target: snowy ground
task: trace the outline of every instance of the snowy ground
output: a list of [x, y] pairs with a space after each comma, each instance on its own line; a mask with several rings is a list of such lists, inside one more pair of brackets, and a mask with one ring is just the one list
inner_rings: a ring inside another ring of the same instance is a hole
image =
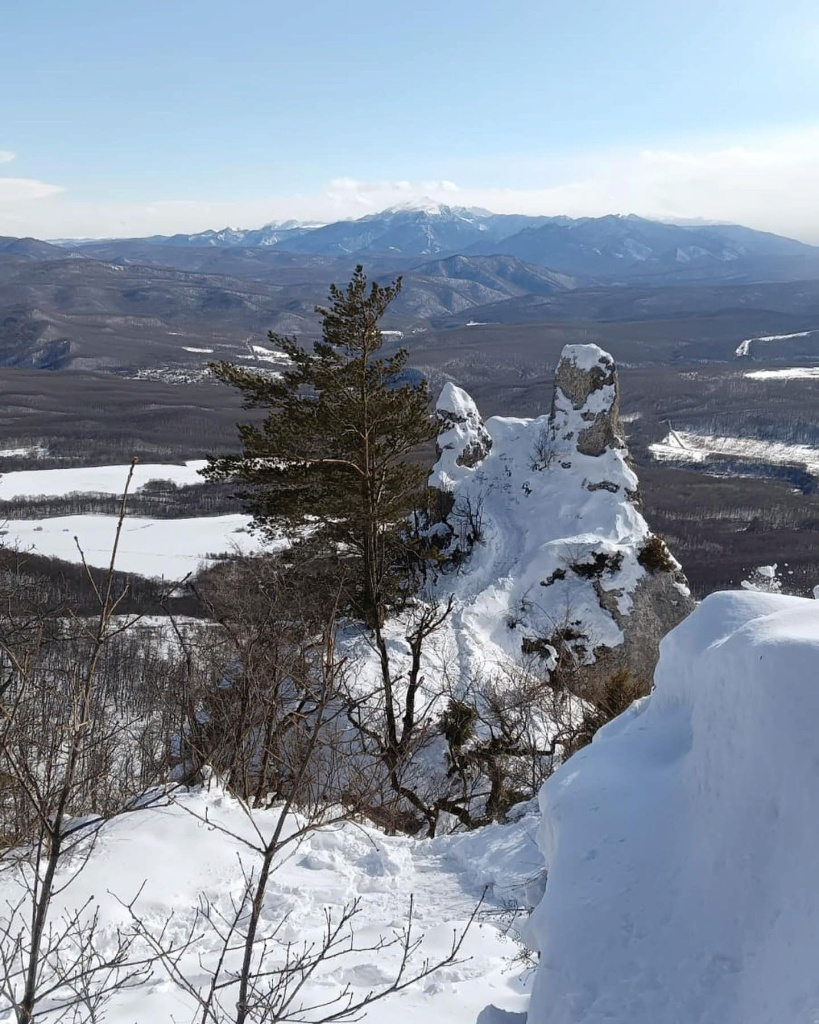
[[541, 793], [543, 820], [539, 838], [549, 869], [549, 886], [530, 924], [541, 951], [528, 1024], [815, 1024], [819, 1017], [819, 977], [816, 966], [819, 907], [815, 873], [819, 857], [819, 761], [816, 754], [816, 723], [819, 718], [819, 602], [744, 591], [712, 595], [662, 642], [654, 692], [598, 733], [593, 743], [570, 759], [546, 784]]
[[[43, 496], [61, 496], [76, 492], [89, 493], [122, 494], [128, 476], [129, 465], [110, 465], [96, 467], [17, 471], [3, 474], [0, 478], [0, 500], [10, 500], [16, 497]], [[152, 480], [172, 481], [178, 485], [202, 484], [203, 480], [199, 472], [206, 464], [206, 460], [194, 460], [178, 465], [138, 463], [134, 470], [131, 491], [135, 492]]]
[[717, 436], [672, 430], [662, 441], [648, 446], [655, 460], [683, 463], [702, 463], [712, 458], [721, 456], [737, 458], [764, 464], [803, 464], [808, 472], [819, 474], [819, 449], [806, 445], [790, 444], [750, 438]]
[[[499, 912], [504, 906], [538, 899], [542, 862], [534, 840], [538, 817], [532, 805], [515, 824], [488, 827], [473, 833], [427, 840], [386, 836], [372, 828], [348, 824], [313, 833], [273, 870], [262, 919], [268, 931], [282, 923], [281, 939], [296, 942], [317, 940], [323, 930], [325, 907], [337, 912], [356, 897], [362, 901], [354, 930], [358, 944], [369, 944], [404, 927], [411, 894], [414, 898], [416, 923], [425, 940], [415, 960], [446, 955], [454, 933], [462, 930], [486, 888], [484, 911], [472, 927], [462, 951], [464, 962], [448, 967], [403, 992], [375, 1005], [364, 1018], [372, 1024], [416, 1024], [420, 1020], [450, 1024], [523, 1024], [531, 972], [512, 962], [522, 947], [505, 933], [506, 919]], [[60, 898], [60, 908], [77, 907], [90, 897], [99, 903], [103, 945], [117, 926], [127, 925], [130, 919], [116, 897], [130, 901], [143, 886], [137, 905], [139, 914], [156, 927], [172, 916], [172, 934], [181, 937], [194, 922], [203, 893], [216, 909], [227, 911], [241, 887], [240, 861], [250, 870], [255, 858], [240, 842], [212, 826], [213, 822], [244, 838], [253, 839], [253, 827], [234, 800], [217, 791], [183, 795], [176, 806], [139, 810], [106, 825], [87, 866]], [[152, 978], [131, 991], [118, 994], [105, 1019], [111, 1024], [182, 1024], [193, 1019], [193, 1003], [157, 968]], [[307, 986], [305, 998], [330, 997], [348, 984], [360, 995], [389, 981], [398, 964], [397, 948], [379, 952], [347, 955], [334, 962]], [[215, 962], [216, 944], [212, 936], [203, 938], [184, 956], [183, 969], [195, 980], [204, 981], [204, 971]], [[17, 890], [13, 875], [0, 875], [0, 904], [13, 899]], [[254, 825], [266, 834], [276, 822], [273, 811], [254, 812]], [[487, 1009], [492, 1005], [508, 1012], [504, 1015]], [[211, 828], [200, 820], [207, 814]]]
[[[123, 527], [116, 566], [121, 571], [174, 580], [196, 571], [200, 565], [211, 563], [209, 555], [238, 552], [247, 553], [261, 547], [260, 539], [248, 531], [250, 517], [240, 514], [167, 520], [127, 517]], [[8, 520], [0, 529], [3, 544], [27, 551], [75, 562], [80, 561], [79, 544], [89, 565], [105, 568], [109, 565], [117, 521], [117, 516], [87, 514], [32, 520]]]

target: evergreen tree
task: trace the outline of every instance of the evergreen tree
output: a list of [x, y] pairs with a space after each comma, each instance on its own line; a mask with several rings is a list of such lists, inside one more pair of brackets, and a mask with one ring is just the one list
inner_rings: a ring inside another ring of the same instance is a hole
[[270, 333], [269, 338], [290, 359], [290, 367], [279, 377], [221, 362], [210, 365], [217, 378], [241, 390], [245, 408], [261, 408], [269, 411], [262, 424], [240, 423], [241, 455], [210, 459], [206, 474], [211, 479], [232, 479], [243, 483], [243, 495], [256, 524], [272, 533], [283, 529], [291, 535], [308, 532], [329, 541], [337, 564], [345, 564], [353, 581], [349, 594], [363, 620], [379, 632], [387, 608], [399, 597], [406, 582], [398, 568], [407, 519], [425, 482], [426, 470], [410, 457], [417, 447], [435, 436], [426, 381], [406, 380], [407, 350], [384, 358], [379, 322], [402, 285], [400, 277], [386, 287], [368, 281], [360, 264], [345, 289], [331, 284], [329, 308], [315, 307], [322, 320], [322, 338], [307, 351], [293, 339]]

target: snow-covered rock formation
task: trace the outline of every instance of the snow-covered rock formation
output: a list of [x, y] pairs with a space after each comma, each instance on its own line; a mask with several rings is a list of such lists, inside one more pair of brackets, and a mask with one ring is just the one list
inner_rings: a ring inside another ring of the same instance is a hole
[[624, 663], [636, 677], [648, 680], [655, 663], [659, 639], [689, 612], [692, 602], [679, 567], [660, 540], [652, 536], [639, 508], [636, 477], [629, 465], [619, 419], [619, 395], [614, 359], [595, 345], [568, 345], [562, 353], [549, 413], [535, 419], [493, 417], [484, 423], [470, 395], [449, 382], [443, 389], [436, 409], [441, 427], [431, 485], [445, 494], [449, 507], [445, 523], [437, 526], [437, 541], [458, 563], [458, 571], [442, 579], [439, 589], [454, 596], [453, 630], [463, 678], [489, 665], [531, 654], [543, 656], [545, 667], [554, 669], [566, 653], [573, 663], [609, 673]]
[[819, 861], [819, 762], [815, 732], [819, 714], [819, 606], [812, 600], [746, 591], [711, 595], [662, 642], [654, 692], [600, 731], [592, 744], [573, 756], [544, 786], [540, 799], [543, 815], [539, 839], [550, 873], [544, 897], [529, 926], [541, 953], [528, 1020], [534, 1024], [811, 1024], [819, 1018], [819, 974], [816, 969], [819, 909], [815, 867]]

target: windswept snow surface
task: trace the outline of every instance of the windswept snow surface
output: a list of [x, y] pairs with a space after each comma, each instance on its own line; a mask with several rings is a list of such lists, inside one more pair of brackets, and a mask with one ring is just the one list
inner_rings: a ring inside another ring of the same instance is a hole
[[[416, 1024], [420, 1021], [474, 1024], [489, 1005], [520, 1014], [528, 1002], [526, 974], [509, 962], [522, 948], [503, 934], [505, 921], [497, 912], [511, 900], [524, 906], [537, 890], [543, 864], [535, 843], [537, 815], [531, 805], [516, 823], [430, 840], [386, 836], [373, 828], [348, 823], [313, 833], [275, 864], [263, 909], [261, 928], [268, 934], [280, 926], [280, 939], [298, 944], [320, 940], [325, 925], [325, 907], [337, 915], [344, 906], [359, 898], [361, 911], [354, 921], [357, 945], [368, 945], [404, 927], [412, 894], [417, 935], [425, 938], [412, 963], [418, 968], [425, 955], [437, 959], [447, 954], [455, 931], [460, 933], [486, 889], [485, 912], [473, 925], [462, 950], [464, 962], [448, 967], [374, 1007], [363, 1018], [371, 1024]], [[258, 858], [225, 830], [251, 842], [258, 841], [255, 829], [267, 837], [276, 825], [277, 811], [254, 811], [252, 823], [231, 797], [216, 789], [181, 794], [174, 805], [137, 810], [105, 825], [87, 866], [58, 898], [56, 912], [98, 902], [102, 929], [99, 945], [104, 949], [117, 926], [129, 926], [129, 916], [119, 900], [129, 901], [139, 894], [135, 910], [157, 931], [172, 916], [169, 935], [179, 941], [196, 922], [202, 895], [211, 903], [213, 919], [231, 914], [231, 900], [241, 893], [243, 872], [258, 868]], [[168, 1024], [193, 1020], [196, 1006], [156, 968], [152, 977], [134, 989], [117, 992], [106, 1018], [107, 1024]], [[388, 982], [397, 968], [401, 950], [394, 946], [376, 953], [351, 953], [329, 963], [308, 984], [303, 994], [308, 1003], [331, 998], [349, 985], [358, 998]], [[182, 970], [196, 983], [206, 984], [205, 971], [216, 963], [217, 945], [212, 934], [198, 939], [182, 958]], [[20, 890], [15, 874], [0, 874], [0, 905], [14, 904]], [[234, 954], [226, 966], [235, 970], [240, 960]], [[273, 967], [276, 955], [271, 954], [264, 966]]]
[[[61, 496], [76, 492], [89, 493], [122, 494], [130, 469], [129, 465], [109, 465], [96, 467], [17, 471], [3, 474], [0, 478], [0, 500], [10, 500], [16, 497], [41, 496]], [[207, 465], [206, 460], [192, 460], [179, 465], [139, 463], [135, 466], [130, 492], [136, 491], [152, 480], [170, 481], [178, 485], [203, 484], [203, 479], [199, 472]]]
[[529, 928], [541, 951], [528, 1024], [814, 1024], [819, 1018], [819, 890], [815, 882], [819, 857], [819, 762], [815, 729], [819, 716], [819, 605], [811, 600], [743, 591], [712, 595], [662, 642], [655, 691], [598, 733], [593, 743], [570, 759], [545, 785], [539, 798], [544, 817], [538, 838], [549, 869], [548, 886]]
[[[240, 514], [210, 517], [156, 520], [128, 516], [123, 526], [116, 564], [120, 571], [173, 580], [194, 572], [202, 565], [212, 564], [211, 554], [248, 553], [262, 546], [260, 539], [249, 532], [250, 517]], [[89, 565], [102, 568], [108, 568], [117, 524], [117, 516], [85, 514], [36, 520], [9, 520], [2, 525], [0, 538], [5, 546], [16, 546], [21, 550], [75, 562], [80, 560], [78, 543]]]

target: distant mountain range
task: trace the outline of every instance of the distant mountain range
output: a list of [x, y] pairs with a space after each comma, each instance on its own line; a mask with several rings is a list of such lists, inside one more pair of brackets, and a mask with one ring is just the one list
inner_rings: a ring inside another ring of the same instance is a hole
[[285, 243], [323, 226], [319, 224], [303, 223], [291, 220], [285, 222], [268, 224], [258, 229], [236, 229], [228, 227], [218, 230], [210, 230], [193, 234], [177, 234], [170, 236], [149, 236], [143, 240], [149, 243], [179, 246], [195, 246], [248, 247], [273, 246]]
[[[62, 241], [60, 246], [95, 255], [119, 253], [124, 259], [154, 254], [147, 262], [159, 262], [168, 249], [233, 251], [237, 256], [224, 261], [225, 272], [236, 273], [238, 250], [276, 252], [277, 256], [387, 260], [406, 266], [429, 257], [467, 256], [506, 256], [590, 283], [612, 284], [665, 278], [664, 282], [696, 280], [796, 280], [819, 275], [819, 248], [788, 238], [735, 225], [667, 224], [631, 215], [578, 218], [496, 214], [485, 210], [426, 203], [401, 205], [357, 219], [319, 225], [289, 221], [251, 230], [223, 229], [191, 234], [74, 243]], [[169, 261], [179, 267], [179, 257]], [[244, 264], [253, 257], [242, 256]]]
[[[415, 352], [428, 332], [477, 325], [502, 325], [573, 324], [583, 333], [593, 324], [630, 324], [624, 331], [642, 331], [633, 325], [663, 323], [683, 347], [706, 335], [732, 354], [746, 337], [815, 330], [819, 319], [819, 247], [734, 225], [666, 224], [632, 216], [590, 218], [528, 217], [426, 203], [393, 208], [355, 220], [322, 225], [286, 222], [251, 230], [224, 230], [144, 238], [47, 242], [30, 238], [0, 237], [0, 365], [129, 373], [161, 365], [175, 370], [202, 366], [209, 357], [251, 359], [268, 330], [309, 339], [319, 330], [313, 307], [326, 296], [330, 282], [344, 283], [357, 262], [363, 263], [369, 276], [383, 281], [401, 273], [404, 285], [384, 324], [412, 338]], [[711, 357], [710, 341], [699, 340], [701, 358]], [[469, 330], [462, 340], [469, 352], [475, 332]]]

